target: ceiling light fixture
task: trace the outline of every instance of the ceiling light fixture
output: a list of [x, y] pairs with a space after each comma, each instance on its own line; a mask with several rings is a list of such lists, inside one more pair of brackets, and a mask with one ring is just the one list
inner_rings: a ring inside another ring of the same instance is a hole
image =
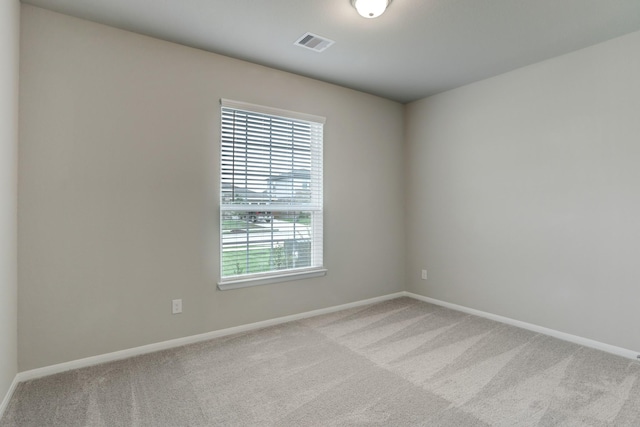
[[358, 12], [362, 16], [366, 18], [375, 18], [383, 14], [388, 6], [392, 0], [351, 0], [352, 5]]

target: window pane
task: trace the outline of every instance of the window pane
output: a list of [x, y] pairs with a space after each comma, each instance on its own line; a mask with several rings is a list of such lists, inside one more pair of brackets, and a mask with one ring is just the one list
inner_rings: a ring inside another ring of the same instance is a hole
[[222, 277], [308, 267], [312, 266], [312, 213], [300, 211], [279, 212], [259, 211], [223, 211], [222, 216]]
[[222, 142], [221, 161], [222, 203], [243, 204], [319, 205], [322, 193], [321, 164], [322, 125], [317, 123], [294, 121], [267, 115], [222, 107]]
[[[221, 213], [221, 274], [223, 278], [307, 268], [323, 268], [322, 258], [322, 159], [323, 121], [311, 121], [268, 114], [269, 107], [252, 106], [256, 111], [245, 109], [243, 104], [223, 99], [221, 111], [221, 187], [220, 191]], [[292, 113], [294, 117], [299, 117], [300, 113]]]

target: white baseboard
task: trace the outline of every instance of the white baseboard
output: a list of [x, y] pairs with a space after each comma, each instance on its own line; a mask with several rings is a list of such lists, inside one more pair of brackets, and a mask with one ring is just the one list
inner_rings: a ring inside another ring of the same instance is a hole
[[404, 291], [383, 296], [301, 313], [200, 334], [161, 342], [67, 362], [35, 369], [18, 373], [0, 408], [1, 415], [18, 383], [75, 369], [82, 368], [185, 345], [243, 332], [259, 329], [284, 323], [375, 303], [402, 297], [408, 297], [507, 324], [550, 336], [566, 341], [603, 351], [634, 360], [640, 357], [638, 352], [607, 344], [536, 325], [451, 303], [408, 292]]
[[404, 296], [403, 291], [383, 296], [301, 313], [253, 323], [171, 340], [161, 342], [81, 359], [21, 372], [16, 377], [18, 382], [22, 382], [67, 371], [91, 366], [176, 347], [248, 331], [259, 329], [284, 323], [316, 316], [393, 299]]
[[0, 420], [1, 420], [7, 407], [12, 396], [17, 386], [20, 381], [17, 375], [16, 375], [1, 403], [0, 404]]
[[404, 291], [403, 295], [422, 301], [452, 309], [458, 311], [474, 315], [517, 327], [546, 335], [566, 341], [587, 347], [592, 348], [637, 361], [640, 357], [639, 352], [611, 345], [597, 341], [559, 331], [529, 323], [497, 315], [490, 313], [443, 301]]

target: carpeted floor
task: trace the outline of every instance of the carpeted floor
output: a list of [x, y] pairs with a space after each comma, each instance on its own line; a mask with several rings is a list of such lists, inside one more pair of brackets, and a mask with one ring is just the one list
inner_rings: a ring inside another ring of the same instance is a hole
[[20, 383], [8, 407], [0, 426], [348, 426], [352, 425], [423, 426], [640, 426], [640, 363], [495, 322], [407, 298], [398, 299], [182, 347]]

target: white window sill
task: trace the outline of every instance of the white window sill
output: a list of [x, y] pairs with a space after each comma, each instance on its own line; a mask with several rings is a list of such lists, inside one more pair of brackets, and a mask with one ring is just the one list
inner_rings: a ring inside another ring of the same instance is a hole
[[317, 268], [317, 269], [297, 271], [279, 274], [271, 274], [267, 276], [254, 276], [242, 278], [226, 280], [222, 280], [217, 284], [219, 290], [228, 290], [276, 283], [325, 276], [328, 270], [324, 268]]

